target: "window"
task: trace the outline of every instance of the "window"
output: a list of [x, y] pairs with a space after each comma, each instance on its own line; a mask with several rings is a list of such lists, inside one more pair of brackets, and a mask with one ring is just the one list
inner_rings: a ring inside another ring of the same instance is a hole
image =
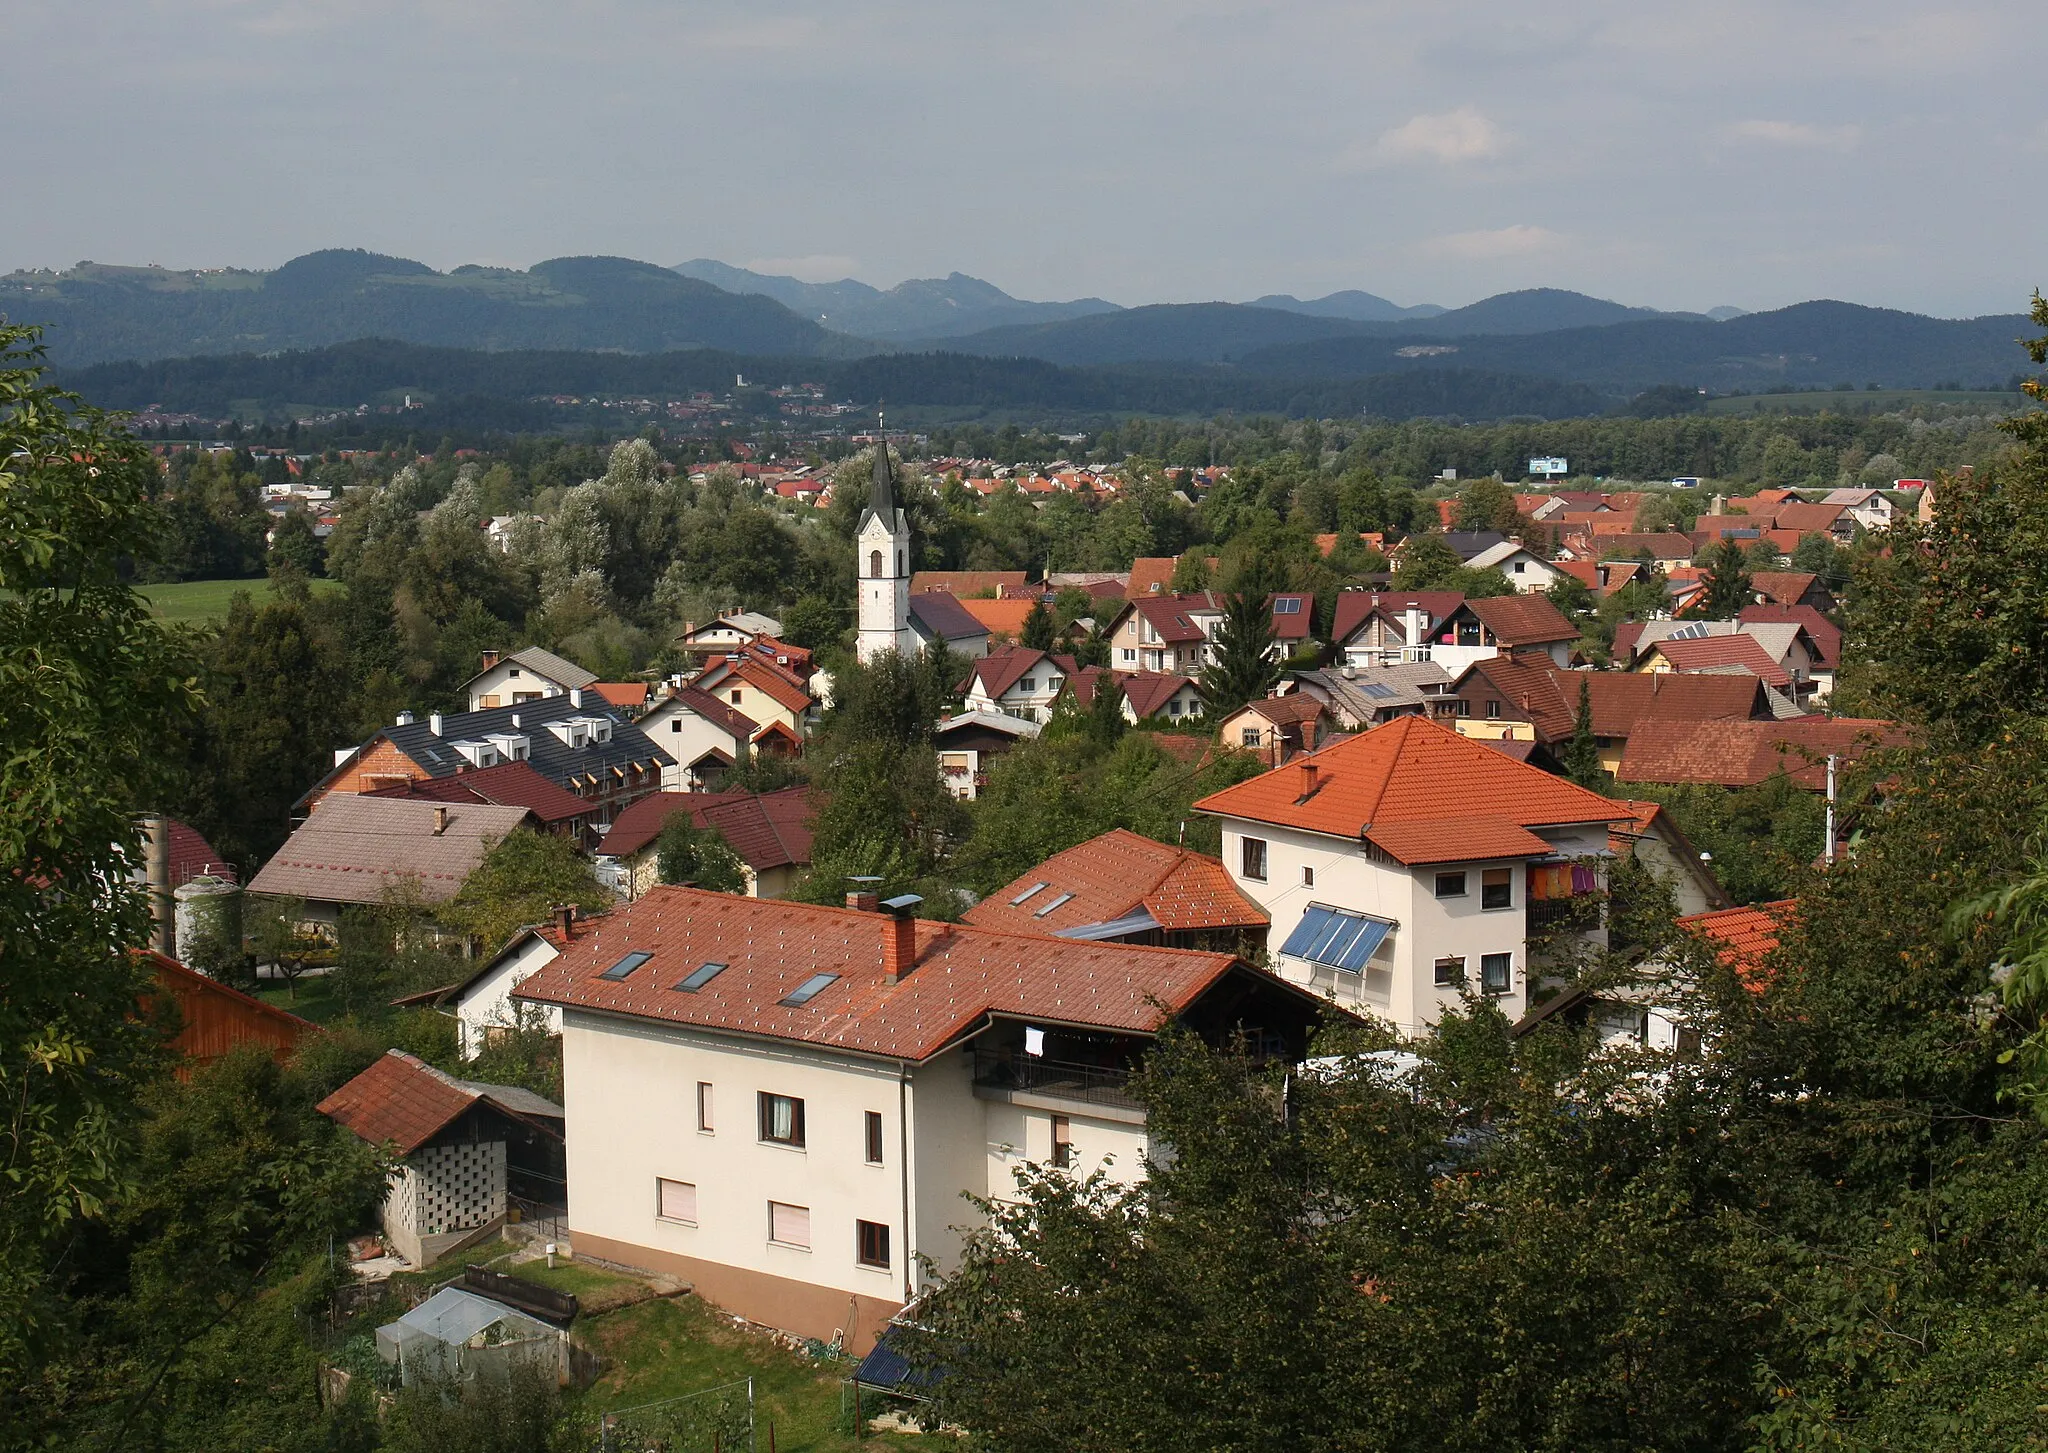
[[1463, 986], [1465, 981], [1465, 959], [1461, 957], [1445, 957], [1434, 960], [1433, 985], [1438, 988], [1458, 988]]
[[1314, 870], [1312, 866], [1304, 865], [1302, 869], [1302, 882], [1304, 887], [1314, 887]]
[[890, 1228], [886, 1225], [857, 1219], [857, 1259], [860, 1265], [888, 1270], [890, 1264]]
[[905, 552], [899, 549], [896, 556], [897, 562], [897, 574], [900, 576], [906, 573], [905, 568]]
[[1011, 906], [1019, 906], [1046, 887], [1046, 882], [1036, 882], [1010, 901]]
[[873, 550], [870, 555], [870, 576], [874, 578], [880, 578], [883, 572], [882, 565], [882, 553], [878, 550]]
[[1481, 908], [1485, 910], [1509, 909], [1513, 906], [1512, 883], [1512, 869], [1485, 869], [1482, 874]]
[[1026, 693], [1034, 692], [1037, 687], [1036, 678], [1026, 676], [1019, 683], [1019, 688]]
[[1481, 644], [1481, 627], [1477, 621], [1463, 621], [1458, 623], [1456, 630], [1457, 644], [1461, 646], [1477, 646]]
[[517, 678], [521, 676], [521, 669], [517, 667], [510, 667], [508, 673], [508, 678]]
[[865, 1159], [867, 1164], [878, 1165], [883, 1163], [884, 1156], [883, 1127], [883, 1118], [880, 1112], [868, 1111], [865, 1115]]
[[680, 734], [683, 727], [682, 717], [678, 716], [671, 719], [670, 725], [672, 733]]
[[1044, 918], [1072, 899], [1074, 895], [1070, 893], [1061, 893], [1034, 912], [1033, 917], [1038, 918]]
[[1462, 871], [1437, 873], [1435, 881], [1435, 896], [1440, 898], [1464, 897], [1467, 891], [1467, 874]]
[[694, 1225], [698, 1222], [697, 1191], [695, 1184], [662, 1178], [657, 1178], [657, 1215], [659, 1219], [681, 1222]]
[[1261, 733], [1259, 728], [1255, 726], [1247, 726], [1241, 729], [1241, 746], [1251, 748], [1257, 748], [1261, 742]]
[[839, 975], [831, 973], [820, 973], [810, 977], [789, 994], [778, 1002], [785, 1006], [795, 1007], [803, 1005], [837, 980]]
[[707, 962], [694, 970], [674, 987], [680, 992], [696, 992], [700, 990], [726, 968], [726, 964], [718, 962]]
[[713, 1106], [713, 1085], [709, 1082], [698, 1082], [696, 1089], [697, 1111], [697, 1127], [700, 1133], [712, 1133], [714, 1129]]
[[1489, 700], [1486, 704], [1486, 717], [1490, 720], [1496, 720], [1500, 718], [1503, 704], [1497, 700]]
[[635, 951], [627, 954], [598, 976], [602, 979], [616, 981], [625, 979], [651, 958], [651, 953]]
[[1137, 653], [1134, 648], [1126, 647], [1122, 648], [1121, 659], [1126, 663], [1135, 663], [1137, 659]]
[[1503, 994], [1509, 992], [1511, 985], [1512, 955], [1508, 953], [1494, 953], [1481, 956], [1481, 978], [1483, 992], [1490, 994]]
[[1515, 560], [1513, 563], [1513, 572], [1518, 574], [1525, 573], [1526, 566], [1526, 562], [1521, 560]]
[[1168, 709], [1170, 716], [1179, 716], [1182, 712], [1182, 703], [1177, 697], [1169, 702]]
[[769, 1239], [777, 1244], [809, 1250], [811, 1243], [810, 1208], [773, 1201], [769, 1201]]
[[736, 688], [730, 694], [730, 698], [731, 704], [736, 706], [741, 704], [742, 698], [742, 692]]
[[804, 1100], [796, 1097], [760, 1092], [758, 1098], [761, 1141], [801, 1148], [805, 1145]]
[[1296, 614], [1300, 613], [1302, 603], [1299, 598], [1280, 597], [1274, 601], [1274, 613], [1278, 615]]
[[1265, 881], [1267, 874], [1267, 844], [1264, 840], [1247, 837], [1241, 840], [1241, 876], [1256, 881]]
[[1073, 1161], [1073, 1152], [1069, 1117], [1055, 1114], [1051, 1118], [1051, 1163], [1056, 1167], [1069, 1167]]
[[1456, 701], [1456, 715], [1460, 717], [1469, 717], [1471, 710], [1471, 703], [1461, 698]]

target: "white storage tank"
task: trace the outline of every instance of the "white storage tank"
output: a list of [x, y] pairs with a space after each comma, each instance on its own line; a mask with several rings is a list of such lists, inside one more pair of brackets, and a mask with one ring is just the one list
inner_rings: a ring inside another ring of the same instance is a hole
[[242, 952], [242, 888], [230, 879], [202, 874], [179, 886], [173, 894], [176, 951], [180, 958], [190, 964], [193, 947], [199, 938], [210, 933], [237, 956]]

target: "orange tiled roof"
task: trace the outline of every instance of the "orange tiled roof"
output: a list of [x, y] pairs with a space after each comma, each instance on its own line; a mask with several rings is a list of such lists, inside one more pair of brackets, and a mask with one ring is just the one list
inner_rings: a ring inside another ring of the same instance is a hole
[[634, 710], [646, 704], [648, 693], [647, 683], [635, 682], [614, 683], [610, 682], [596, 682], [585, 689], [595, 691], [609, 704], [623, 709]]
[[1798, 604], [1807, 591], [1811, 589], [1818, 578], [1815, 573], [1792, 571], [1756, 571], [1751, 574], [1752, 588], [1779, 605], [1790, 606]]
[[1500, 597], [1467, 600], [1464, 607], [1478, 618], [1499, 644], [1510, 647], [1578, 639], [1579, 631], [1546, 596], [1539, 594], [1514, 594]]
[[1014, 639], [1020, 635], [1025, 621], [1035, 603], [1035, 599], [1006, 597], [1001, 599], [979, 598], [961, 598], [958, 603], [977, 623], [992, 634]]
[[1883, 720], [1810, 716], [1779, 721], [1645, 722], [1629, 738], [1616, 774], [1621, 781], [1669, 784], [1704, 783], [1735, 787], [1755, 785], [1783, 769], [1794, 783], [1815, 791], [1825, 788], [1825, 758], [1830, 754], [1851, 763], [1876, 746], [1894, 744], [1903, 738], [1898, 724]]
[[[621, 909], [519, 987], [520, 999], [922, 1063], [970, 1033], [990, 1014], [1046, 1019], [1115, 1032], [1150, 1034], [1231, 972], [1254, 974], [1231, 955], [1041, 937], [956, 924], [914, 920], [912, 969], [893, 985], [884, 974], [885, 943], [896, 927], [885, 914], [663, 886]], [[780, 1002], [819, 973], [840, 976], [801, 1006]], [[674, 985], [707, 962], [727, 965], [696, 992], [678, 992]], [[636, 951], [652, 957], [621, 980], [604, 980], [601, 973]]]
[[911, 594], [941, 591], [960, 596], [1005, 594], [1026, 585], [1026, 571], [964, 570], [957, 571], [935, 570], [914, 572], [908, 587]]
[[1176, 557], [1141, 557], [1134, 560], [1126, 588], [1126, 597], [1132, 599], [1167, 593], [1178, 562]]
[[1624, 813], [1612, 802], [1419, 716], [1404, 716], [1197, 801], [1198, 810], [1371, 842], [1406, 863], [1545, 853], [1549, 847], [1527, 829], [1539, 826], [1612, 822]]
[[410, 1155], [483, 1098], [456, 1085], [414, 1056], [394, 1048], [320, 1103], [317, 1109], [371, 1144], [393, 1143], [401, 1156]]
[[1733, 968], [1751, 989], [1761, 992], [1764, 968], [1769, 955], [1778, 948], [1782, 933], [1797, 913], [1798, 900], [1788, 899], [1757, 905], [1739, 906], [1681, 917], [1675, 921], [1682, 927], [1717, 944], [1720, 961]]
[[[967, 911], [966, 921], [979, 927], [1051, 937], [1064, 930], [1123, 919], [1144, 908], [1167, 931], [1266, 926], [1268, 916], [1234, 886], [1220, 861], [1118, 828], [1052, 856]], [[1045, 886], [1016, 902], [1038, 884]]]

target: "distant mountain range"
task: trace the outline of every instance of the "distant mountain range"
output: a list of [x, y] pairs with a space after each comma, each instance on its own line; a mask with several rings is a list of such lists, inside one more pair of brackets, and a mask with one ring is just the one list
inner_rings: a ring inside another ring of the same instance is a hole
[[1032, 302], [1014, 298], [988, 282], [956, 272], [943, 279], [912, 279], [885, 291], [849, 278], [825, 284], [805, 283], [793, 277], [762, 274], [709, 259], [694, 259], [672, 269], [683, 276], [706, 282], [733, 294], [769, 296], [791, 310], [831, 330], [889, 343], [954, 337], [1004, 325], [1045, 323], [1119, 310], [1119, 306], [1096, 297], [1062, 302]]

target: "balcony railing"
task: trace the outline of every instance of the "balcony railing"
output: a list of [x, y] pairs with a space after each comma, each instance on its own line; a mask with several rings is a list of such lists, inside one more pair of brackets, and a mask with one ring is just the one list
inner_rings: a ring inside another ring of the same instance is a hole
[[1595, 932], [1602, 923], [1602, 894], [1588, 893], [1562, 898], [1530, 901], [1527, 906], [1527, 932], [1531, 937], [1563, 933]]
[[1070, 1063], [1002, 1051], [975, 1050], [974, 1083], [977, 1088], [1006, 1092], [1018, 1092], [1127, 1108], [1141, 1108], [1128, 1089], [1129, 1072], [1125, 1069]]

